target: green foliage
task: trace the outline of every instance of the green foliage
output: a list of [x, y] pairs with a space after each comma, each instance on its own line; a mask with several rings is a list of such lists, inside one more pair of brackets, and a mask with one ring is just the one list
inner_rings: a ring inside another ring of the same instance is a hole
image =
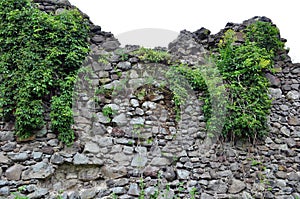
[[265, 48], [267, 51], [275, 53], [279, 50], [281, 50], [284, 48], [284, 44], [280, 39], [280, 34], [279, 30], [276, 26], [271, 24], [267, 22], [258, 21], [248, 26], [246, 29], [247, 42], [255, 42], [257, 46], [261, 48]]
[[226, 89], [228, 90], [229, 97], [227, 107], [227, 111], [228, 111], [223, 132], [224, 136], [239, 137], [247, 137], [254, 138], [265, 135], [267, 128], [267, 118], [271, 105], [271, 100], [268, 95], [268, 89], [269, 83], [264, 74], [267, 70], [271, 70], [274, 56], [273, 52], [282, 49], [283, 45], [279, 39], [278, 34], [278, 30], [268, 23], [258, 22], [251, 25], [247, 28], [246, 41], [244, 44], [239, 45], [235, 45], [235, 33], [233, 30], [229, 30], [225, 33], [223, 41], [219, 43], [219, 55], [217, 58], [216, 63], [223, 77]]
[[[190, 67], [185, 65], [174, 66], [166, 75], [170, 79], [176, 107], [182, 105], [187, 94], [187, 85], [183, 86], [180, 75], [184, 76], [194, 90], [202, 91], [202, 95], [200, 99], [204, 101], [203, 109], [209, 133], [215, 133], [220, 129], [224, 136], [233, 139], [236, 137], [241, 137], [254, 138], [265, 135], [267, 131], [267, 118], [271, 105], [271, 100], [268, 95], [268, 89], [269, 83], [264, 75], [266, 71], [271, 71], [275, 52], [283, 49], [284, 44], [280, 41], [279, 32], [277, 28], [268, 23], [262, 22], [258, 22], [247, 27], [246, 34], [245, 43], [238, 45], [235, 43], [236, 39], [236, 33], [232, 30], [228, 30], [219, 44], [218, 48], [219, 54], [210, 57], [214, 61], [217, 68], [212, 67], [209, 59], [207, 65]], [[222, 116], [226, 120], [220, 124], [218, 122]], [[217, 108], [217, 113], [213, 113], [213, 108]], [[227, 91], [226, 96], [224, 96], [224, 91]], [[224, 127], [220, 126], [224, 123]], [[224, 111], [222, 107], [226, 108]]]
[[114, 113], [115, 115], [115, 111], [109, 106], [106, 106], [102, 108], [102, 112], [104, 116], [109, 117], [113, 115]]
[[0, 101], [0, 117], [6, 120], [14, 119], [16, 123], [16, 134], [20, 137], [28, 137], [36, 130], [43, 128], [44, 107], [51, 101], [51, 115], [52, 129], [59, 134], [59, 138], [64, 142], [69, 143], [74, 139], [74, 135], [70, 128], [72, 121], [72, 116], [71, 105], [73, 90], [76, 74], [89, 50], [87, 41], [88, 25], [77, 10], [65, 11], [58, 15], [49, 15], [39, 10], [28, 0], [9, 0], [0, 2], [0, 15], [1, 19], [0, 24], [0, 88], [1, 92]]
[[151, 49], [146, 48], [142, 47], [132, 53], [133, 55], [137, 55], [141, 61], [146, 61], [150, 62], [157, 63], [165, 61], [168, 61], [170, 58], [170, 54], [164, 51], [162, 51]]

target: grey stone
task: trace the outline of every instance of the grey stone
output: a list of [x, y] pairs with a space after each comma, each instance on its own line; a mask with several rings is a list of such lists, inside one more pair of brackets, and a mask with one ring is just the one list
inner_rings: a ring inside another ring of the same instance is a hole
[[288, 138], [290, 135], [290, 130], [285, 126], [283, 126], [280, 130], [280, 132], [287, 136]]
[[81, 195], [80, 193], [81, 198], [86, 199], [90, 199], [95, 198], [96, 194], [97, 194], [97, 190], [95, 188], [91, 188], [89, 189], [88, 189], [81, 191]]
[[144, 176], [156, 177], [158, 176], [159, 168], [157, 167], [150, 166], [146, 166], [143, 171]]
[[101, 169], [101, 173], [106, 177], [110, 179], [115, 179], [120, 178], [126, 176], [127, 176], [127, 169], [123, 166], [112, 167], [110, 166], [103, 166]]
[[38, 163], [32, 166], [27, 170], [23, 171], [22, 175], [22, 179], [24, 180], [35, 179], [45, 179], [54, 174], [55, 170], [49, 163], [41, 162]]
[[0, 189], [0, 196], [8, 196], [10, 193], [10, 188], [8, 187], [3, 187], [1, 188]]
[[211, 179], [212, 178], [209, 172], [206, 172], [200, 175], [201, 180], [202, 179]]
[[29, 156], [27, 152], [24, 152], [20, 153], [8, 153], [8, 156], [11, 160], [19, 162], [22, 162], [30, 158], [29, 157]]
[[135, 113], [136, 114], [141, 116], [145, 114], [144, 113], [143, 109], [139, 108], [136, 108]]
[[13, 131], [0, 131], [0, 140], [3, 141], [14, 141], [14, 138], [15, 136]]
[[133, 159], [131, 163], [131, 166], [136, 167], [140, 167], [138, 168], [143, 167], [146, 165], [146, 164], [148, 160], [147, 157], [139, 154], [136, 154]]
[[170, 165], [170, 161], [168, 159], [159, 157], [155, 157], [155, 159], [154, 157], [150, 164], [154, 166], [165, 166]]
[[270, 82], [271, 86], [279, 87], [281, 84], [281, 82], [279, 78], [269, 73], [267, 73], [266, 76]]
[[45, 137], [48, 132], [46, 126], [44, 126], [44, 127], [36, 132], [36, 137], [41, 138], [41, 137]]
[[275, 175], [277, 178], [286, 179], [287, 177], [287, 173], [283, 171], [277, 171], [275, 174]]
[[111, 122], [111, 119], [109, 117], [105, 116], [104, 116], [102, 112], [98, 112], [97, 114], [98, 122], [103, 124], [107, 124]]
[[70, 195], [69, 194], [69, 199], [81, 199], [80, 195], [78, 191], [72, 191]]
[[78, 179], [84, 181], [89, 181], [96, 180], [102, 177], [102, 175], [100, 167], [96, 166], [94, 167], [89, 167], [83, 168], [79, 171], [78, 175]]
[[139, 105], [139, 101], [135, 99], [131, 99], [130, 102], [133, 107], [138, 107]]
[[121, 113], [121, 114], [114, 117], [112, 121], [114, 123], [118, 126], [123, 126], [127, 124], [129, 122], [125, 114], [123, 113]]
[[201, 199], [214, 199], [214, 197], [206, 193], [202, 193], [201, 195]]
[[145, 119], [141, 117], [136, 117], [138, 118], [132, 118], [130, 122], [130, 124], [135, 125], [144, 125], [145, 121]]
[[272, 97], [272, 98], [277, 99], [281, 98], [282, 97], [282, 93], [281, 89], [276, 88], [278, 89], [270, 88], [269, 87], [269, 91]]
[[33, 159], [39, 161], [37, 160], [41, 160], [43, 153], [41, 152], [32, 152], [32, 155]]
[[131, 183], [129, 189], [127, 193], [130, 195], [137, 196], [139, 196], [140, 190], [139, 191], [139, 186], [135, 183]]
[[94, 136], [95, 135], [104, 135], [106, 133], [106, 129], [105, 126], [97, 122], [94, 122], [93, 125], [92, 130], [91, 130]]
[[177, 172], [176, 170], [178, 178], [181, 179], [189, 179], [190, 172], [186, 170], [178, 169], [177, 168]]
[[164, 176], [168, 181], [172, 181], [176, 179], [176, 175], [173, 168], [171, 167], [167, 167], [165, 173], [164, 171]]
[[7, 164], [11, 162], [9, 158], [2, 153], [0, 153], [0, 164]]
[[16, 164], [6, 170], [5, 174], [7, 179], [10, 180], [16, 180], [14, 181], [20, 180], [21, 174], [24, 167], [22, 165]]
[[148, 101], [147, 101], [142, 104], [142, 108], [147, 109], [156, 109], [156, 105], [157, 107], [156, 103]]
[[298, 100], [300, 96], [300, 93], [297, 91], [296, 91], [292, 90], [294, 91], [289, 91], [286, 96], [287, 99], [290, 100]]
[[100, 152], [100, 148], [99, 148], [98, 144], [97, 144], [94, 142], [87, 142], [85, 145], [84, 152], [87, 153], [94, 153], [96, 154]]
[[50, 160], [50, 162], [54, 164], [59, 164], [57, 165], [62, 164], [64, 163], [64, 159], [60, 154], [56, 153], [53, 155], [52, 156]]
[[124, 70], [128, 70], [132, 68], [130, 67], [132, 67], [130, 62], [120, 62], [117, 64], [117, 68]]
[[38, 189], [34, 192], [28, 195], [28, 197], [34, 199], [38, 199], [43, 198], [43, 196], [47, 195], [49, 191], [47, 188], [40, 188]]
[[113, 144], [113, 138], [109, 137], [100, 137], [102, 138], [98, 138], [94, 140], [97, 144], [98, 143], [99, 146], [102, 147], [112, 146]]
[[276, 184], [278, 187], [282, 187], [280, 188], [286, 187], [286, 181], [282, 179], [278, 179], [276, 180]]
[[49, 140], [48, 143], [50, 146], [54, 147], [58, 146], [59, 142], [58, 139], [51, 139], [53, 140]]
[[232, 183], [229, 188], [228, 191], [228, 192], [233, 194], [238, 193], [245, 189], [246, 188], [246, 184], [243, 182], [239, 180], [235, 179], [234, 180], [233, 178]]
[[251, 194], [245, 191], [242, 193], [242, 199], [254, 199], [251, 195]]
[[116, 40], [114, 41], [107, 41], [102, 44], [102, 47], [107, 51], [112, 51], [116, 49], [120, 46], [120, 43]]
[[300, 119], [297, 117], [290, 117], [288, 120], [288, 124], [294, 126], [299, 126], [300, 124]]
[[112, 159], [118, 162], [130, 161], [131, 159], [131, 157], [126, 155], [123, 153], [115, 153], [117, 154], [113, 155]]
[[126, 193], [126, 189], [123, 187], [115, 187], [111, 189], [113, 193], [117, 194], [118, 195], [125, 194]]
[[73, 164], [76, 165], [80, 165], [87, 164], [89, 160], [88, 157], [83, 154], [77, 153], [76, 154], [73, 159]]
[[209, 189], [217, 193], [218, 193], [222, 194], [227, 192], [228, 189], [227, 184], [218, 180], [212, 180], [209, 182], [208, 189]]
[[99, 35], [95, 35], [91, 40], [92, 42], [97, 43], [102, 43], [104, 40], [105, 42], [105, 40], [104, 36]]
[[7, 152], [13, 151], [16, 147], [16, 142], [9, 142], [7, 143], [1, 147], [2, 151]]
[[288, 180], [293, 181], [300, 181], [300, 175], [295, 172], [292, 172], [288, 174]]

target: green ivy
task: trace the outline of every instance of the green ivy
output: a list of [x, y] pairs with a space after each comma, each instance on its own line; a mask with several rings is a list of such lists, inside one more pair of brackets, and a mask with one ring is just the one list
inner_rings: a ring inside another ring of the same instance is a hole
[[[218, 46], [218, 54], [211, 56], [215, 63], [219, 73], [222, 78], [223, 86], [219, 86], [214, 77], [219, 77], [211, 67], [207, 66], [192, 67], [185, 65], [174, 66], [173, 70], [184, 76], [194, 90], [202, 91], [202, 95], [200, 99], [204, 101], [203, 109], [208, 130], [213, 133], [220, 128], [214, 128], [219, 125], [217, 117], [225, 117], [224, 127], [221, 127], [223, 136], [233, 140], [240, 137], [249, 138], [256, 138], [265, 135], [267, 131], [267, 119], [271, 106], [271, 100], [268, 94], [269, 83], [265, 75], [265, 71], [272, 71], [274, 57], [277, 51], [283, 50], [284, 44], [280, 41], [279, 30], [270, 23], [259, 21], [248, 26], [245, 30], [245, 43], [241, 44], [236, 44], [236, 33], [232, 30], [228, 30], [224, 35]], [[175, 104], [178, 106], [182, 104], [183, 100], [182, 96], [186, 96], [180, 80], [177, 84], [175, 79], [172, 83], [176, 86], [173, 90]], [[217, 106], [226, 106], [226, 112], [216, 113], [212, 114], [212, 104], [213, 100], [217, 100]], [[227, 90], [227, 96], [224, 96], [223, 90]], [[174, 79], [174, 71], [169, 77]], [[204, 75], [209, 78], [204, 78]], [[177, 93], [184, 93], [183, 95]]]
[[33, 134], [33, 131], [41, 129], [44, 125], [45, 107], [51, 102], [51, 115], [52, 130], [58, 133], [60, 140], [66, 143], [71, 143], [74, 138], [74, 134], [70, 127], [73, 122], [73, 117], [71, 109], [71, 105], [73, 92], [73, 86], [79, 69], [89, 50], [89, 46], [87, 41], [88, 33], [88, 22], [84, 20], [80, 13], [76, 10], [65, 11], [58, 15], [51, 15], [41, 11], [29, 0], [9, 0], [0, 2], [0, 81], [1, 94], [0, 99], [0, 117], [6, 120], [14, 120], [16, 123], [16, 132], [17, 136], [25, 138]]
[[269, 23], [258, 21], [248, 26], [245, 31], [245, 43], [240, 45], [235, 45], [235, 32], [232, 30], [228, 30], [225, 34], [219, 45], [219, 56], [217, 56], [216, 61], [217, 66], [223, 77], [226, 88], [228, 91], [229, 97], [227, 105], [227, 114], [225, 124], [223, 130], [224, 135], [233, 139], [236, 137], [256, 138], [265, 135], [267, 131], [267, 119], [271, 106], [271, 100], [268, 95], [269, 82], [265, 76], [265, 71], [272, 71], [274, 55], [277, 51], [283, 49], [284, 44], [280, 41], [279, 30], [274, 26]]

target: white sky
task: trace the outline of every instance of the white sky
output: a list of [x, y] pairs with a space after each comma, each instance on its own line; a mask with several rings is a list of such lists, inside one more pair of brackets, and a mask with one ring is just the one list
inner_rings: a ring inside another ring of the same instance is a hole
[[190, 31], [194, 31], [202, 27], [204, 27], [212, 31], [213, 34], [224, 28], [227, 22], [239, 23], [254, 16], [265, 16], [271, 19], [277, 25], [281, 32], [281, 36], [289, 41], [285, 45], [291, 49], [289, 54], [293, 62], [300, 62], [300, 29], [298, 26], [300, 22], [300, 13], [299, 9], [300, 5], [300, 0], [288, 0], [284, 1], [272, 0], [249, 0], [247, 1], [237, 0], [149, 0], [68, 0], [85, 13], [89, 15], [94, 24], [101, 26], [103, 31], [112, 32], [118, 39], [118, 35], [133, 30], [147, 28], [164, 29], [178, 32], [181, 30], [186, 29]]

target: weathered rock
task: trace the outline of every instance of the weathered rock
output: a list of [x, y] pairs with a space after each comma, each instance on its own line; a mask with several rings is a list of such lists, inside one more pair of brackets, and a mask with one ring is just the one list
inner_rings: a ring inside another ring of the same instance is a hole
[[64, 163], [64, 158], [62, 156], [57, 153], [53, 155], [52, 156], [50, 160], [50, 162], [54, 164], [59, 164], [57, 165], [62, 164]]
[[92, 188], [88, 189], [81, 191], [80, 196], [82, 198], [87, 199], [91, 199], [95, 198], [96, 194], [97, 194], [97, 190], [95, 188]]
[[189, 179], [190, 172], [186, 170], [178, 169], [177, 168], [177, 172], [176, 170], [178, 178], [181, 179]]
[[0, 190], [0, 196], [8, 196], [10, 193], [10, 188], [8, 187], [1, 187]]
[[112, 167], [107, 166], [103, 166], [101, 169], [102, 174], [106, 177], [110, 179], [115, 179], [120, 178], [126, 176], [128, 172], [127, 171], [127, 170], [124, 166]]
[[96, 154], [100, 152], [100, 148], [99, 148], [98, 144], [97, 144], [94, 142], [89, 142], [85, 144], [84, 152], [87, 153], [94, 153]]
[[281, 98], [282, 97], [282, 93], [281, 89], [277, 88], [278, 89], [270, 88], [269, 87], [269, 91], [272, 97], [272, 98], [277, 99]]
[[165, 166], [170, 165], [170, 161], [169, 160], [165, 158], [155, 157], [151, 162], [150, 164], [154, 166]]
[[20, 153], [8, 153], [8, 157], [12, 160], [18, 162], [22, 162], [30, 158], [29, 157], [29, 156], [27, 152], [24, 152]]
[[27, 170], [23, 171], [22, 175], [22, 179], [24, 180], [35, 179], [45, 179], [54, 174], [55, 170], [49, 163], [44, 162], [40, 162], [32, 166]]
[[131, 183], [129, 189], [127, 193], [130, 195], [135, 196], [139, 196], [140, 192], [139, 187], [136, 183]]
[[148, 160], [146, 156], [138, 154], [136, 154], [133, 158], [131, 164], [131, 166], [136, 167], [140, 167], [138, 168], [143, 167], [146, 165], [146, 164]]
[[80, 165], [87, 164], [89, 160], [88, 157], [83, 154], [77, 153], [76, 154], [74, 157], [73, 161], [74, 165]]
[[119, 126], [123, 126], [127, 124], [129, 122], [125, 114], [123, 113], [119, 115], [118, 115], [113, 118], [112, 122]]
[[243, 182], [239, 180], [234, 179], [233, 178], [232, 183], [229, 187], [228, 192], [233, 194], [238, 193], [245, 189], [246, 188], [246, 184]]
[[93, 167], [89, 167], [81, 169], [78, 174], [78, 179], [84, 181], [88, 181], [95, 180], [99, 179], [102, 175], [101, 173], [101, 169], [99, 167], [95, 166]]
[[299, 99], [300, 95], [300, 93], [298, 91], [294, 91], [293, 89], [293, 91], [289, 91], [286, 96], [287, 99], [290, 100], [295, 100]]
[[46, 188], [40, 188], [38, 189], [34, 192], [28, 195], [29, 198], [36, 199], [43, 198], [47, 193], [48, 195], [49, 190]]
[[9, 158], [2, 153], [0, 153], [0, 164], [9, 164], [7, 163], [11, 162]]
[[22, 173], [22, 169], [23, 171], [24, 166], [17, 164], [14, 165], [6, 170], [5, 175], [8, 180], [16, 180], [14, 181], [20, 180], [21, 175]]

